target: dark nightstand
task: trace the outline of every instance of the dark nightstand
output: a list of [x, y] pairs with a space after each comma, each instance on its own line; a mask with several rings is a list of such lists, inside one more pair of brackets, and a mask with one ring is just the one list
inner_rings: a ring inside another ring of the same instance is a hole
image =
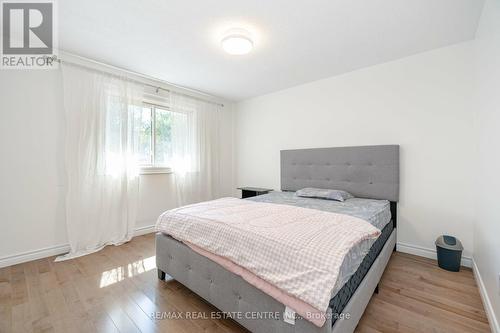
[[246, 198], [260, 195], [269, 193], [270, 192], [274, 190], [270, 189], [253, 187], [240, 187], [236, 189], [238, 189], [242, 191], [242, 199]]

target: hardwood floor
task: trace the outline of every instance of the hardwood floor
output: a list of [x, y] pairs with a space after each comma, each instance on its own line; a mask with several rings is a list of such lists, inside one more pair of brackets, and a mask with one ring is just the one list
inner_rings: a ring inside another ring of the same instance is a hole
[[[154, 238], [151, 234], [135, 238], [131, 243], [116, 247], [110, 245], [100, 252], [69, 261], [54, 263], [53, 257], [0, 269], [0, 332], [205, 332], [247, 332], [232, 320], [192, 318], [154, 320], [151, 315], [156, 312], [169, 312], [172, 317], [183, 316], [188, 312], [195, 316], [207, 315], [216, 309], [175, 281], [164, 282], [157, 280], [154, 253]], [[357, 332], [490, 332], [481, 300], [471, 271], [465, 268], [459, 273], [452, 273], [439, 269], [434, 261], [395, 252], [381, 281], [379, 294], [374, 295], [357, 328]]]
[[357, 332], [491, 332], [477, 286], [471, 270], [463, 267], [459, 273], [445, 271], [439, 268], [436, 261], [402, 253], [394, 253], [381, 280], [378, 294], [373, 296], [357, 328]]

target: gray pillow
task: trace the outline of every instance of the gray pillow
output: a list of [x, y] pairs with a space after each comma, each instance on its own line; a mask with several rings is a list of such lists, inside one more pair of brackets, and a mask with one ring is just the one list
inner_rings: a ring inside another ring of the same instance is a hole
[[342, 190], [327, 189], [313, 188], [304, 188], [297, 191], [296, 195], [300, 197], [319, 198], [324, 199], [333, 200], [342, 202], [353, 197], [350, 193]]

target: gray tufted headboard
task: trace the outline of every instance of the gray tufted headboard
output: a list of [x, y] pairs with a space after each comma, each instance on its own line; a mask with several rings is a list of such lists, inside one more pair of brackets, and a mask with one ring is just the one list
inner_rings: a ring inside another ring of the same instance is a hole
[[306, 149], [288, 150], [281, 150], [281, 191], [295, 191], [302, 188], [311, 187], [345, 190], [357, 197], [379, 199], [385, 199], [390, 201], [397, 202], [399, 197], [399, 145], [382, 145], [380, 146], [364, 146]]

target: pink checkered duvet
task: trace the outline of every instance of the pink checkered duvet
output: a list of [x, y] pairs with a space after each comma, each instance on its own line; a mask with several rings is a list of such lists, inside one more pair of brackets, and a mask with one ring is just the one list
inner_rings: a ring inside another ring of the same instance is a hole
[[[339, 276], [345, 257], [353, 247], [371, 241], [380, 235], [380, 230], [363, 220], [351, 216], [292, 206], [257, 202], [232, 198], [224, 198], [182, 207], [164, 213], [158, 218], [157, 229], [181, 241], [228, 260], [236, 265], [223, 266], [241, 276], [241, 268], [259, 278], [253, 279], [247, 275], [245, 280], [257, 287], [261, 287], [260, 279], [289, 297], [278, 297], [276, 292], [269, 294], [281, 302], [292, 301], [287, 305], [318, 326], [323, 325], [330, 298], [342, 287]], [[304, 309], [322, 314], [320, 319], [315, 315], [309, 319]], [[301, 306], [299, 302], [304, 302], [306, 306]], [[269, 292], [271, 288], [267, 288], [264, 292]]]

